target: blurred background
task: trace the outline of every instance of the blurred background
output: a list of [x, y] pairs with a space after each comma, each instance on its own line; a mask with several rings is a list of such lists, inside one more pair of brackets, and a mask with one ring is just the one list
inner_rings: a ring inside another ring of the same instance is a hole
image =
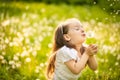
[[93, 43], [98, 45], [99, 49], [98, 54], [96, 55], [98, 63], [98, 69], [94, 72], [87, 67], [83, 70], [79, 79], [80, 80], [120, 80], [120, 0], [0, 0], [0, 80], [46, 80], [45, 75], [46, 66], [48, 57], [52, 47], [53, 35], [53, 33], [56, 27], [60, 22], [65, 20], [69, 18], [73, 18], [74, 17], [79, 19], [83, 25], [87, 34], [88, 34], [85, 44], [88, 44]]

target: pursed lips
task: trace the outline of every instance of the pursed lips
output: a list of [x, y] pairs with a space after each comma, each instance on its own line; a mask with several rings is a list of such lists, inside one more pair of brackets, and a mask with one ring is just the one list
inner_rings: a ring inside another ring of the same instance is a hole
[[84, 36], [85, 38], [86, 35], [83, 31], [82, 36]]

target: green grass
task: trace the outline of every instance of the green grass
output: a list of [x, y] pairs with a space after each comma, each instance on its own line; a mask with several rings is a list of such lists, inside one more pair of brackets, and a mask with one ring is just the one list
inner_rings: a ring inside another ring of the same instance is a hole
[[88, 67], [82, 72], [80, 77], [79, 80], [119, 80], [120, 64], [120, 53], [119, 55], [120, 49], [120, 36], [119, 38], [120, 32], [119, 33], [120, 27], [120, 18], [119, 14], [112, 14], [112, 15], [103, 10], [96, 5], [94, 6], [90, 6], [86, 5], [80, 6], [61, 4], [58, 5], [54, 4], [35, 3], [17, 2], [13, 2], [9, 3], [0, 3], [0, 80], [46, 80], [45, 76], [45, 72], [46, 64], [51, 48], [51, 46], [53, 38], [53, 34], [54, 30], [58, 23], [68, 18], [76, 17], [77, 18], [81, 21], [86, 31], [87, 32], [91, 32], [92, 37], [87, 38], [86, 43], [88, 44], [93, 43], [97, 44], [99, 48], [99, 52], [96, 56], [98, 61], [99, 67], [98, 65], [98, 70], [94, 72], [89, 69]]

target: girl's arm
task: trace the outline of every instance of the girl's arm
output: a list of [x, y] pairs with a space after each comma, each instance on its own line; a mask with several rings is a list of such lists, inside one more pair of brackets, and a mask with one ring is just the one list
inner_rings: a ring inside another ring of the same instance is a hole
[[88, 65], [92, 70], [96, 70], [98, 65], [96, 59], [94, 55], [93, 55], [89, 57], [88, 61]]
[[[86, 49], [82, 56], [81, 56], [80, 60], [76, 62], [76, 61], [72, 59], [72, 60], [65, 62], [66, 66], [71, 70], [71, 72], [75, 74], [79, 74], [84, 68], [86, 63], [87, 63], [88, 59], [91, 60], [89, 61], [91, 66], [92, 65], [93, 65], [94, 61], [95, 63], [94, 57], [92, 57], [89, 59], [89, 57], [93, 55], [96, 51], [95, 47], [93, 46], [95, 45], [89, 45]], [[91, 63], [92, 63], [93, 64], [91, 64]]]
[[76, 61], [72, 59], [72, 60], [65, 62], [65, 63], [69, 69], [70, 69], [72, 73], [77, 74], [79, 74], [84, 68], [86, 63], [87, 63], [89, 56], [86, 52], [82, 55], [82, 56], [80, 60], [76, 62]]

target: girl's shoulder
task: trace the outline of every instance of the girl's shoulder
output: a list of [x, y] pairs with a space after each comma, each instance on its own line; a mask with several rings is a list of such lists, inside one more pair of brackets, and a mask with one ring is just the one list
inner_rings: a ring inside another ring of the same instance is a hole
[[77, 53], [77, 52], [74, 48], [70, 48], [66, 46], [64, 46], [60, 48], [57, 52], [58, 54], [69, 55], [76, 55]]
[[61, 47], [57, 52], [56, 55], [56, 59], [60, 61], [64, 62], [68, 61], [72, 59], [77, 60], [78, 59], [77, 52], [74, 48], [70, 48], [66, 46]]
[[66, 46], [61, 47], [58, 51], [60, 51], [64, 52], [62, 51], [67, 52], [72, 51], [76, 52], [77, 51], [73, 48], [70, 48]]

